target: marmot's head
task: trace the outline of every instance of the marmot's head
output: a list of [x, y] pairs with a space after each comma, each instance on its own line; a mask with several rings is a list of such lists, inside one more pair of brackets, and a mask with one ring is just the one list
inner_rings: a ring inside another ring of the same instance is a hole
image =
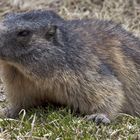
[[8, 14], [4, 19], [1, 24], [0, 29], [0, 59], [11, 64], [15, 66], [20, 66], [36, 74], [36, 75], [49, 73], [49, 72], [54, 70], [56, 66], [61, 65], [59, 66], [64, 65], [64, 46], [63, 48], [64, 42], [63, 42], [65, 35], [62, 30], [63, 30], [61, 26], [64, 22], [64, 20], [58, 16], [58, 15], [51, 11], [46, 11], [36, 10], [38, 11], [33, 11], [22, 13], [16, 13]]

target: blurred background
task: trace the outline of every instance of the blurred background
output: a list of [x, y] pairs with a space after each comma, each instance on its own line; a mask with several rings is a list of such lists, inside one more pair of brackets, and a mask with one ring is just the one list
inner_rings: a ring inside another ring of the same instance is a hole
[[50, 9], [55, 11], [60, 14], [60, 15], [66, 19], [70, 19], [81, 18], [79, 19], [86, 18], [91, 18], [110, 19], [118, 23], [122, 23], [126, 29], [133, 31], [136, 35], [140, 35], [140, 0], [0, 0], [0, 16], [12, 11], [26, 11], [34, 9]]

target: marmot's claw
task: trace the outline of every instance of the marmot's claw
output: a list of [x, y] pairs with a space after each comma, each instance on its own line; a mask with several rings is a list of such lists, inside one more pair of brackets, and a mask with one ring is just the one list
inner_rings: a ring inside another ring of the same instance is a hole
[[102, 123], [106, 125], [109, 124], [111, 123], [109, 122], [111, 122], [109, 118], [106, 118], [108, 117], [104, 114], [91, 114], [93, 115], [89, 115], [85, 116], [85, 119], [89, 121], [93, 121], [97, 124], [98, 124]]
[[3, 118], [13, 118], [13, 119], [17, 117], [18, 115], [18, 111], [12, 108], [6, 107], [0, 110], [0, 117]]

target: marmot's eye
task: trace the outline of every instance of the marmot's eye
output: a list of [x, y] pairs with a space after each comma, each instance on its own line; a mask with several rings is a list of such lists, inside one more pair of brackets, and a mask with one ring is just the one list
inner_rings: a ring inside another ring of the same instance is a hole
[[23, 31], [20, 31], [16, 34], [20, 37], [25, 37], [30, 35], [30, 31], [26, 30], [21, 30]]

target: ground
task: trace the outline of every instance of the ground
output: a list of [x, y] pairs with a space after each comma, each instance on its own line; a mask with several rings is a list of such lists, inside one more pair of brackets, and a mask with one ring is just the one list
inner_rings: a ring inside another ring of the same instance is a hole
[[[18, 139], [19, 140], [48, 140], [46, 139], [53, 140], [64, 140], [62, 139], [71, 140], [107, 140], [140, 140], [140, 119], [128, 115], [122, 114], [116, 116], [116, 120], [112, 124], [107, 126], [101, 125], [98, 126], [92, 122], [86, 122], [83, 118], [72, 113], [70, 109], [64, 108], [57, 108], [50, 105], [50, 107], [33, 109], [28, 112], [21, 111], [20, 118], [15, 120], [13, 119], [0, 119], [0, 140]], [[66, 19], [88, 18], [92, 18], [109, 19], [122, 24], [124, 28], [132, 32], [137, 36], [140, 36], [140, 1], [138, 0], [85, 0], [32, 0], [0, 0], [0, 17], [11, 11], [25, 11], [33, 9], [49, 9], [53, 10], [57, 12]], [[5, 105], [4, 86], [0, 81], [0, 98], [1, 106]]]

